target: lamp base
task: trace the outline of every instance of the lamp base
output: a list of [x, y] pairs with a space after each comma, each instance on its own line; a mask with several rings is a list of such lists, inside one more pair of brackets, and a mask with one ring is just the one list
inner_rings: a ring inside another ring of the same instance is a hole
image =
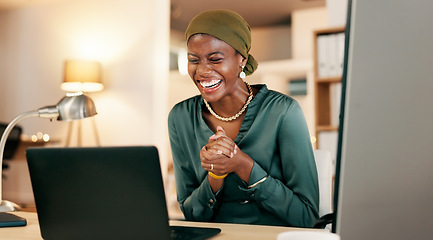
[[20, 206], [15, 203], [6, 200], [2, 200], [0, 203], [0, 212], [7, 212], [18, 211], [22, 208]]

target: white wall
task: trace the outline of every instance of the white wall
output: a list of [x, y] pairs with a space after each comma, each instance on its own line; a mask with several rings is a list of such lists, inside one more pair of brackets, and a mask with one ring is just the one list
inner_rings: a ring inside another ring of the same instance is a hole
[[328, 9], [324, 7], [322, 8], [316, 8], [301, 10], [294, 11], [292, 14], [292, 55], [294, 59], [303, 59], [307, 58], [312, 59], [313, 55], [313, 31], [318, 29], [329, 28], [328, 17]]
[[289, 24], [283, 25], [271, 27], [263, 27], [253, 28], [251, 31], [251, 36], [253, 44], [250, 52], [258, 62], [291, 59], [291, 28]]
[[[7, 122], [20, 113], [47, 105], [56, 104], [64, 94], [60, 89], [62, 78], [63, 62], [67, 59], [93, 59], [101, 62], [103, 67], [103, 78], [105, 89], [99, 93], [89, 94], [95, 102], [98, 114], [95, 118], [102, 145], [143, 145], [150, 144], [158, 146], [163, 159], [166, 159], [167, 143], [166, 119], [169, 43], [169, 1], [135, 0], [75, 0], [32, 7], [0, 13], [0, 121]], [[33, 134], [39, 131], [50, 134], [54, 140], [64, 141], [68, 124], [64, 122], [50, 122], [45, 119], [26, 119], [21, 123], [25, 134]], [[85, 137], [83, 145], [94, 145], [91, 124], [87, 119], [83, 124]]]
[[336, 27], [345, 26], [346, 24], [347, 18], [347, 14], [348, 0], [326, 0], [326, 4], [328, 12], [328, 15], [329, 27]]

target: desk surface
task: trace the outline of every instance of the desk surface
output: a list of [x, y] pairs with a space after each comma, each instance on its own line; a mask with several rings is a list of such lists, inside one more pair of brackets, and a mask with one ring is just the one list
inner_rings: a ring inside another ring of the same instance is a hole
[[[238, 240], [243, 238], [251, 240], [276, 239], [278, 234], [282, 232], [298, 230], [313, 231], [323, 231], [321, 230], [306, 229], [283, 227], [250, 225], [238, 224], [205, 223], [201, 222], [194, 222], [184, 221], [170, 220], [170, 225], [190, 226], [213, 227], [221, 228], [221, 233], [210, 239], [215, 240]], [[27, 226], [23, 227], [16, 227], [0, 228], [0, 239], [17, 240], [41, 240], [41, 239], [38, 221], [36, 213], [24, 212], [17, 212], [13, 214], [27, 218]]]

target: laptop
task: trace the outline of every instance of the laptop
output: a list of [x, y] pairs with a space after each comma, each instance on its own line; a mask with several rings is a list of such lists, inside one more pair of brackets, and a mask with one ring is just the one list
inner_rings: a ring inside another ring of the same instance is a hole
[[157, 148], [153, 146], [132, 146], [130, 147], [100, 147], [78, 148], [30, 148], [26, 150], [29, 171], [36, 205], [42, 238], [46, 240], [91, 239], [153, 239], [158, 240], [181, 239], [206, 239], [217, 234], [222, 230], [214, 228], [170, 226], [159, 159]]

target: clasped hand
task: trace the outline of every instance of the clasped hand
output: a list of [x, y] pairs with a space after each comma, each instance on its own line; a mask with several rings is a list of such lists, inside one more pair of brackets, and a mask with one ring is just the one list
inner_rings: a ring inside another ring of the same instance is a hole
[[237, 160], [240, 150], [231, 138], [228, 137], [222, 127], [218, 126], [217, 128], [217, 132], [208, 139], [208, 144], [203, 147], [200, 152], [201, 165], [205, 170], [213, 173], [217, 175], [223, 175], [227, 173], [235, 172], [239, 166], [239, 162]]

